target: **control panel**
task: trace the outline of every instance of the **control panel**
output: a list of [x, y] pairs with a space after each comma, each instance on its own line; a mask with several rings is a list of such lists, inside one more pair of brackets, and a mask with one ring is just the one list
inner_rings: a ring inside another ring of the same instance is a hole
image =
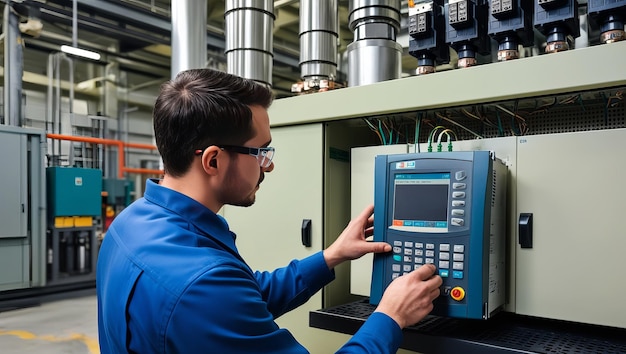
[[433, 314], [461, 318], [486, 319], [503, 307], [505, 298], [505, 258], [506, 166], [487, 151], [421, 153], [377, 156], [375, 161], [374, 230], [374, 240], [392, 244], [392, 253], [374, 255], [374, 261], [370, 302], [375, 305], [379, 302], [385, 289], [391, 281], [426, 264], [434, 264], [443, 280], [441, 295], [435, 302]]

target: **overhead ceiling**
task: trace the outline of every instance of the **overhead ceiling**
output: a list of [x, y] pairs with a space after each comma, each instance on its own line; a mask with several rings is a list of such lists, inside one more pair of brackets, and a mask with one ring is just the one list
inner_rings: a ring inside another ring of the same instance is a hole
[[[170, 43], [171, 23], [170, 18], [171, 0], [76, 0], [78, 8], [76, 35], [80, 46], [98, 51], [104, 55], [103, 61], [112, 60], [120, 64], [120, 69], [128, 72], [127, 85], [133, 87], [166, 80], [170, 77], [171, 48]], [[275, 16], [273, 36], [274, 50], [273, 87], [278, 97], [291, 95], [291, 85], [300, 79], [299, 58], [299, 2], [291, 0], [275, 0]], [[73, 4], [72, 0], [30, 0], [41, 6], [42, 32], [36, 37], [24, 36], [25, 47], [30, 50], [24, 55], [25, 69], [41, 73], [45, 68], [47, 52], [58, 51], [59, 45], [71, 43], [73, 29], [72, 24]], [[207, 66], [226, 70], [226, 59], [224, 53], [224, 15], [225, 1], [207, 0], [207, 45], [208, 57]], [[348, 0], [339, 0], [339, 53], [343, 53], [353, 39], [353, 34], [348, 27]], [[408, 72], [415, 68], [416, 61], [405, 53], [403, 61], [403, 71]], [[92, 79], [94, 69], [82, 73], [77, 71], [77, 81]]]

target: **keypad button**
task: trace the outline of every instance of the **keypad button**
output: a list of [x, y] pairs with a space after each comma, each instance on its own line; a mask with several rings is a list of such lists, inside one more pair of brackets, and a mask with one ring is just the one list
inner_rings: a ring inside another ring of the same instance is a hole
[[396, 240], [393, 242], [394, 247], [395, 246], [402, 246], [402, 241]]
[[440, 269], [439, 271], [439, 275], [443, 278], [447, 278], [449, 275], [449, 270], [445, 269]]
[[455, 179], [459, 181], [464, 180], [466, 177], [466, 171], [462, 170], [455, 172]]
[[404, 256], [404, 262], [407, 263], [411, 263], [412, 259], [412, 257], [410, 256]]
[[450, 260], [450, 253], [446, 252], [440, 252], [439, 255], [439, 259], [442, 260]]
[[447, 268], [445, 269], [449, 268], [449, 261], [439, 261], [439, 268]]
[[424, 255], [424, 251], [421, 249], [416, 249], [415, 251], [415, 255], [418, 256], [422, 256]]
[[463, 262], [453, 262], [453, 269], [456, 270], [462, 270], [464, 269], [464, 265]]
[[441, 251], [445, 252], [449, 252], [450, 250], [450, 244], [440, 244], [439, 249]]
[[404, 244], [405, 247], [410, 247], [412, 248], [413, 246], [413, 242], [409, 241], [405, 241]]
[[392, 264], [392, 271], [397, 272], [399, 272], [401, 269], [401, 265], [399, 264]]
[[426, 262], [424, 263], [429, 264], [434, 264], [434, 259], [430, 258], [426, 258]]
[[453, 189], [465, 189], [466, 187], [466, 183], [453, 183]]
[[407, 255], [413, 255], [413, 249], [407, 248], [404, 249], [404, 254]]
[[409, 264], [407, 264], [403, 266], [403, 270], [406, 272], [408, 272], [412, 271], [412, 266]]
[[400, 262], [402, 261], [402, 257], [399, 255], [394, 255], [393, 257], [394, 261]]
[[456, 261], [460, 261], [460, 262], [464, 261], [464, 254], [460, 253], [456, 253], [454, 254], [453, 255], [453, 260]]
[[435, 245], [430, 243], [426, 244], [426, 249], [435, 249]]
[[423, 264], [423, 258], [421, 257], [415, 257], [415, 263], [422, 264]]
[[392, 273], [392, 279], [394, 279], [398, 278], [400, 274], [398, 273]]
[[464, 251], [464, 245], [454, 245], [453, 249], [455, 253], [463, 253]]
[[415, 243], [415, 248], [424, 248], [424, 244], [420, 242], [421, 243]]
[[427, 250], [425, 255], [427, 256], [425, 257], [434, 257], [435, 255], [435, 251], [429, 250]]
[[421, 264], [415, 264], [414, 266], [414, 270], [416, 270], [422, 266]]
[[463, 279], [463, 271], [453, 271], [453, 278], [456, 279]]
[[400, 247], [393, 247], [393, 252], [396, 253], [400, 253], [402, 252], [402, 248]]

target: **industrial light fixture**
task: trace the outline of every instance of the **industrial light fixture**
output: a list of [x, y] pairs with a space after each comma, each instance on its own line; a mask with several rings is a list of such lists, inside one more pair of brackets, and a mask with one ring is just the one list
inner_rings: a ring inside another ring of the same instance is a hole
[[66, 45], [62, 45], [61, 47], [61, 51], [70, 54], [77, 56], [88, 58], [94, 60], [99, 60], [102, 56], [98, 53], [91, 51], [75, 47]]
[[72, 46], [64, 45], [61, 46], [61, 51], [70, 54], [94, 60], [98, 60], [102, 57], [100, 54], [95, 52], [79, 48], [78, 49], [77, 42], [77, 1], [73, 0], [72, 25]]

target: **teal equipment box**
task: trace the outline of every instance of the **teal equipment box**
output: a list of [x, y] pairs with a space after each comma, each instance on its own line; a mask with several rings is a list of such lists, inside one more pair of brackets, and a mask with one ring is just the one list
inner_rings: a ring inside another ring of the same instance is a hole
[[102, 199], [101, 195], [102, 187], [102, 171], [98, 169], [79, 168], [71, 167], [48, 167], [46, 170], [48, 209], [48, 215], [50, 219], [63, 216], [100, 216], [102, 212]]

